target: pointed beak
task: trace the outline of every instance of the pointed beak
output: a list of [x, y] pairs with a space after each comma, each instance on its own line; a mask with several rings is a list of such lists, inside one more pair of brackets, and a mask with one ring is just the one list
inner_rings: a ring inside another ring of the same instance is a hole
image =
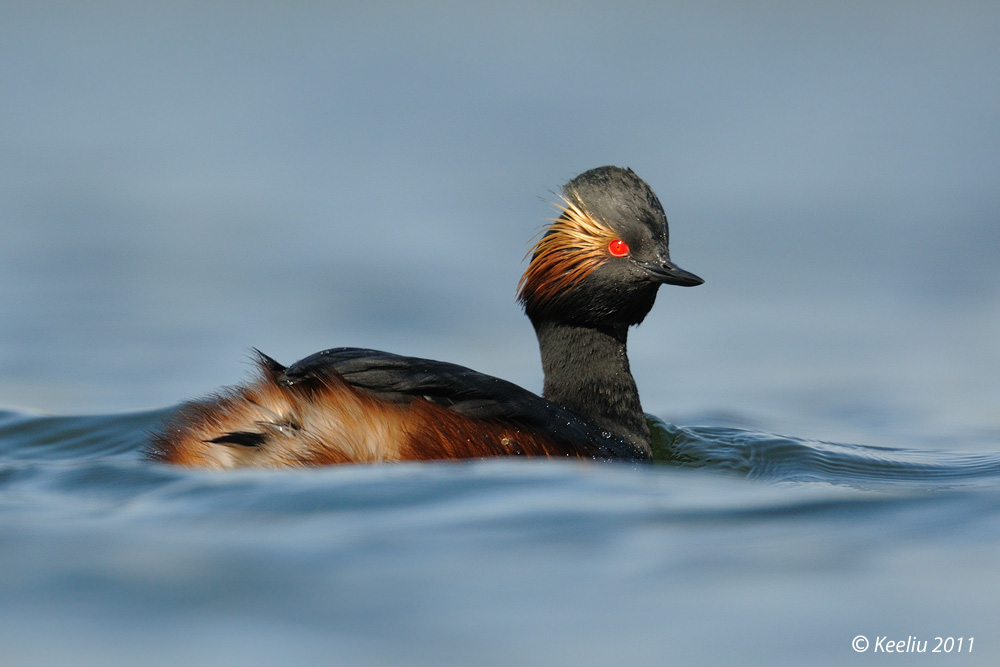
[[703, 284], [704, 280], [696, 275], [678, 267], [668, 260], [661, 263], [642, 263], [643, 268], [653, 279], [660, 283], [681, 286], [695, 286]]

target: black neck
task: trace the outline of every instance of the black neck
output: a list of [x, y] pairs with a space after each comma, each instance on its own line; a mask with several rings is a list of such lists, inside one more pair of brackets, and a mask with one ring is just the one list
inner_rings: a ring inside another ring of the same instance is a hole
[[567, 408], [601, 428], [617, 435], [625, 437], [646, 451], [650, 449], [650, 433], [640, 402], [637, 388], [629, 367], [626, 348], [628, 327], [623, 326], [605, 330], [551, 321], [537, 321], [535, 325], [545, 377], [543, 395], [548, 400]]

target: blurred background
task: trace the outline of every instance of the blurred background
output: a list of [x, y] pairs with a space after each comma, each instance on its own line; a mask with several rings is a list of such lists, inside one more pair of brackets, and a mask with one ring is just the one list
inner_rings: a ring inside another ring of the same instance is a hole
[[608, 163], [631, 167], [657, 190], [671, 222], [672, 256], [679, 265], [707, 279], [699, 289], [663, 288], [655, 309], [630, 340], [631, 359], [647, 411], [677, 423], [730, 422], [827, 440], [940, 447], [945, 436], [995, 449], [1000, 420], [1000, 5], [988, 2], [899, 2], [875, 3], [510, 3], [487, 7], [458, 3], [6, 3], [0, 17], [0, 406], [63, 414], [118, 412], [169, 405], [243, 378], [252, 345], [287, 363], [328, 346], [357, 345], [455, 361], [539, 390], [542, 382], [533, 332], [513, 299], [523, 257], [562, 183], [583, 170]]
[[[5, 664], [232, 664], [353, 662], [371, 664], [664, 664], [845, 664], [855, 635], [977, 638], [964, 664], [997, 664], [990, 625], [998, 597], [996, 558], [1000, 521], [1000, 2], [744, 2], [266, 3], [7, 2], [0, 5], [0, 636]], [[630, 356], [646, 411], [684, 428], [669, 427], [706, 470], [501, 461], [454, 465], [347, 466], [308, 473], [248, 471], [222, 475], [148, 464], [135, 452], [167, 408], [245, 377], [251, 346], [287, 363], [323, 348], [352, 344], [453, 361], [539, 390], [542, 380], [534, 333], [514, 300], [524, 256], [564, 181], [608, 163], [631, 167], [655, 189], [668, 212], [674, 261], [707, 280], [698, 289], [662, 288], [654, 311], [630, 337]]]

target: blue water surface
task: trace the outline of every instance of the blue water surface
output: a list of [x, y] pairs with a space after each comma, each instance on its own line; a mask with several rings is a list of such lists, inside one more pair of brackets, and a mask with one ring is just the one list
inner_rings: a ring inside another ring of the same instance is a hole
[[[453, 3], [6, 3], [0, 11], [0, 644], [3, 665], [526, 664], [848, 664], [915, 659], [878, 655], [889, 643], [951, 650], [920, 661], [996, 665], [1000, 515], [1000, 9], [993, 3], [899, 2], [871, 4], [514, 2], [494, 6]], [[459, 363], [537, 390], [543, 383], [534, 334], [513, 298], [525, 254], [565, 180], [603, 163], [630, 166], [656, 190], [670, 219], [672, 258], [707, 281], [696, 289], [663, 288], [651, 314], [629, 337], [630, 360], [655, 437], [655, 465], [506, 460], [222, 473], [176, 468], [142, 458], [149, 435], [183, 401], [244, 378], [252, 346], [287, 364], [326, 347], [362, 346]]]
[[307, 471], [204, 472], [145, 462], [138, 450], [165, 414], [160, 411], [97, 417], [39, 417], [7, 413], [0, 428], [3, 533], [5, 650], [15, 664], [66, 663], [335, 664], [564, 664], [745, 661], [842, 663], [853, 658], [850, 642], [859, 634], [932, 640], [936, 635], [977, 638], [967, 662], [989, 664], [998, 584], [993, 572], [1000, 535], [1000, 455], [884, 449], [812, 442], [727, 427], [682, 428], [653, 419], [659, 460], [654, 465], [512, 460], [340, 467]]

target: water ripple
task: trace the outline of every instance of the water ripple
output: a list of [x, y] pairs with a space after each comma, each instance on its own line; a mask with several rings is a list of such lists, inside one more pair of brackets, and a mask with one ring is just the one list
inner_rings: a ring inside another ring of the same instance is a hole
[[[996, 485], [1000, 482], [1000, 454], [893, 448], [827, 442], [778, 435], [761, 431], [730, 426], [678, 426], [651, 416], [649, 420], [652, 432], [655, 462], [665, 466], [709, 469], [767, 482], [816, 482], [864, 489], [902, 487], [914, 490]], [[170, 413], [170, 409], [113, 415], [67, 416], [40, 416], [0, 411], [0, 458], [4, 463], [0, 472], [0, 481], [28, 474], [21, 463], [36, 462], [68, 485], [82, 473], [71, 466], [85, 460], [92, 463], [114, 459], [134, 464], [151, 431]]]
[[1000, 454], [970, 454], [940, 451], [890, 448], [836, 443], [782, 436], [746, 429], [716, 426], [678, 426], [650, 417], [654, 443], [654, 458], [659, 463], [699, 468], [714, 468], [740, 474], [753, 479], [794, 482], [820, 482], [862, 488], [905, 486], [915, 488], [946, 488], [975, 485], [996, 485], [1000, 480]]

